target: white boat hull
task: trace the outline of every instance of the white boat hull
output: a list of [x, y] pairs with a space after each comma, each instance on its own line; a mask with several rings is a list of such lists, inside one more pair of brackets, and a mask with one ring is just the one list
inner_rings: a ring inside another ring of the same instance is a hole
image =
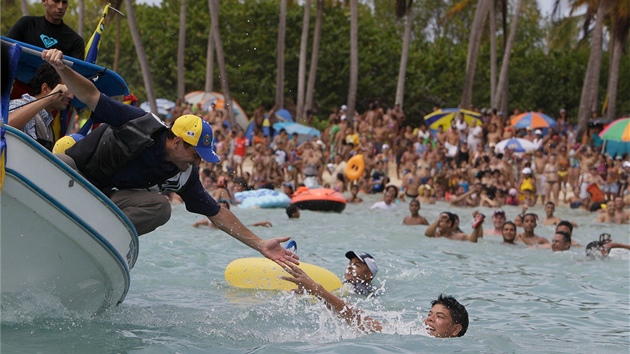
[[82, 177], [34, 141], [15, 129], [7, 128], [7, 150], [6, 173], [0, 197], [1, 208], [0, 213], [1, 285], [2, 297], [11, 296], [18, 299], [30, 299], [32, 294], [49, 294], [59, 299], [60, 303], [69, 310], [82, 314], [96, 314], [124, 300], [130, 284], [129, 270], [133, 267], [138, 255], [138, 236], [132, 224], [111, 201]]

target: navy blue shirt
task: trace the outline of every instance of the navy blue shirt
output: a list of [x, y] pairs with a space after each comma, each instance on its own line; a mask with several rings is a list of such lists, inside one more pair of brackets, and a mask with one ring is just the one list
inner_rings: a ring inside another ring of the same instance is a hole
[[[173, 163], [165, 161], [166, 155], [165, 147], [166, 135], [165, 131], [155, 138], [156, 143], [147, 148], [143, 152], [120, 169], [112, 176], [109, 184], [118, 189], [149, 189], [161, 192], [175, 192], [181, 196], [188, 211], [208, 216], [215, 216], [220, 210], [220, 206], [205, 190], [199, 179], [199, 166], [192, 166], [182, 173]], [[126, 105], [101, 94], [92, 118], [95, 123], [104, 123], [114, 126], [119, 126], [133, 119], [146, 115], [145, 111], [137, 107]]]

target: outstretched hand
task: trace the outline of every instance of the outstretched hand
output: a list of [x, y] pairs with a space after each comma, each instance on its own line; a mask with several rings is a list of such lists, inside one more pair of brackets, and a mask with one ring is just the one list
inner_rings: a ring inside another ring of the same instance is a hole
[[295, 265], [291, 264], [283, 269], [291, 276], [281, 276], [280, 279], [291, 282], [297, 285], [297, 289], [291, 291], [297, 294], [311, 293], [311, 289], [315, 288], [318, 284], [307, 275], [302, 269]]
[[292, 265], [299, 265], [299, 256], [291, 251], [286, 249], [282, 247], [280, 243], [288, 241], [291, 237], [283, 237], [281, 238], [274, 238], [267, 240], [261, 242], [258, 247], [259, 252], [267, 258], [273, 261], [283, 268]]

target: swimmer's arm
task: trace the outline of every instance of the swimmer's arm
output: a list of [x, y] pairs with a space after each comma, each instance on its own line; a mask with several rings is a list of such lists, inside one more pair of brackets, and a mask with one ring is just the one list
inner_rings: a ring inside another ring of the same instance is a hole
[[604, 247], [607, 254], [611, 249], [615, 248], [619, 248], [626, 249], [630, 250], [630, 245], [622, 244], [614, 242], [612, 242], [605, 245], [604, 246]]
[[430, 237], [434, 237], [436, 236], [436, 232], [440, 219], [439, 219], [441, 217], [437, 217], [439, 218], [435, 221], [431, 224], [429, 226], [425, 231], [425, 236]]
[[280, 278], [287, 281], [295, 283], [300, 289], [304, 289], [308, 293], [317, 297], [325, 302], [328, 308], [334, 311], [350, 325], [356, 325], [361, 331], [370, 332], [381, 331], [382, 327], [380, 323], [368, 316], [362, 316], [362, 311], [354, 308], [338, 297], [325, 289], [324, 287], [313, 280], [300, 268], [294, 265], [289, 264], [285, 269], [291, 276], [281, 276]]

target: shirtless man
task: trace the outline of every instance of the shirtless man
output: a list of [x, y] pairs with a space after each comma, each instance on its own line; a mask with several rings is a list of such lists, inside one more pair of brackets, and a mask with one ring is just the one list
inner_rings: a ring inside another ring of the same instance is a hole
[[430, 237], [444, 237], [453, 240], [467, 241], [476, 243], [478, 239], [483, 236], [483, 214], [480, 214], [477, 210], [472, 214], [475, 221], [473, 224], [473, 232], [469, 235], [460, 231], [458, 224], [458, 219], [457, 215], [449, 212], [442, 212], [436, 221], [429, 225], [425, 232], [425, 236]]
[[443, 145], [446, 141], [447, 135], [447, 132], [444, 131], [444, 126], [442, 125], [440, 125], [436, 134], [437, 141], [441, 142]]
[[450, 157], [455, 157], [457, 152], [460, 140], [460, 137], [456, 127], [452, 125], [451, 129], [449, 129], [447, 133], [446, 140], [444, 143], [444, 145], [447, 150], [447, 156]]
[[496, 146], [496, 144], [501, 141], [501, 132], [497, 130], [497, 125], [494, 123], [490, 123], [488, 127], [487, 142], [488, 144], [492, 144], [493, 142]]
[[419, 214], [420, 206], [420, 202], [416, 199], [412, 199], [409, 204], [409, 208], [411, 215], [404, 218], [403, 223], [405, 225], [429, 225], [428, 220]]
[[596, 221], [602, 223], [615, 223], [615, 205], [614, 201], [608, 201], [606, 204], [606, 208], [604, 213], [601, 213], [597, 216]]
[[503, 224], [502, 229], [503, 244], [509, 244], [513, 245], [515, 244], [516, 232], [516, 226], [513, 222], [509, 221], [507, 221]]
[[464, 186], [459, 185], [457, 189], [456, 194], [451, 196], [450, 199], [450, 205], [455, 206], [467, 207], [467, 198], [472, 194], [475, 192], [473, 188], [470, 188], [468, 192], [465, 192], [465, 190]]
[[351, 195], [346, 199], [347, 204], [348, 203], [359, 203], [363, 202], [363, 199], [362, 198], [358, 196], [359, 188], [360, 187], [356, 184], [352, 184], [350, 188]]
[[[494, 211], [492, 219], [494, 228], [485, 230], [483, 235], [487, 235], [500, 236], [504, 234], [503, 226], [506, 222], [506, 217], [505, 213], [502, 209], [498, 209]], [[515, 236], [517, 234], [514, 234], [514, 238]]]
[[614, 203], [615, 209], [615, 221], [613, 222], [620, 224], [625, 224], [629, 223], [630, 219], [630, 213], [628, 213], [625, 209], [625, 204], [623, 198], [618, 196], [614, 199], [615, 205]]
[[400, 161], [400, 165], [402, 166], [403, 176], [409, 172], [415, 172], [416, 168], [415, 162], [421, 157], [416, 153], [412, 144], [408, 144], [406, 147], [406, 151], [402, 154]]
[[532, 213], [528, 213], [523, 216], [523, 220], [522, 227], [524, 228], [524, 232], [518, 234], [516, 238], [516, 242], [522, 242], [530, 246], [550, 244], [546, 238], [539, 236], [534, 233], [537, 223], [538, 218], [536, 214]]

